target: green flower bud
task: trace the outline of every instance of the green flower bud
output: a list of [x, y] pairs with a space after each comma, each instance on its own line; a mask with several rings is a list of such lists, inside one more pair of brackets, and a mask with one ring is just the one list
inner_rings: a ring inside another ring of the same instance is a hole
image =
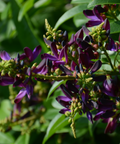
[[65, 114], [66, 116], [70, 116], [71, 113], [68, 111], [66, 111]]

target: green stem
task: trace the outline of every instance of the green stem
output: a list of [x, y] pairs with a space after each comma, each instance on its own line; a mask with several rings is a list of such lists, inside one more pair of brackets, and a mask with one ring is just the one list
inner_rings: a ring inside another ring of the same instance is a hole
[[113, 71], [115, 71], [115, 70], [112, 63], [110, 58], [105, 48], [103, 47], [102, 49], [104, 52], [108, 60]]
[[55, 81], [62, 80], [73, 80], [77, 79], [73, 76], [65, 75], [67, 76], [62, 76], [58, 75], [60, 76], [55, 76], [51, 75], [51, 76], [48, 75], [36, 74], [33, 73], [33, 75], [34, 77], [46, 80], [57, 80]]

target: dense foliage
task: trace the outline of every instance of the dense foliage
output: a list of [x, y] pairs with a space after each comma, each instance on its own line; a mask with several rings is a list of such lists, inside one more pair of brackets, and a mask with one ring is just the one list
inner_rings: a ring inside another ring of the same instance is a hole
[[0, 110], [0, 142], [3, 143], [17, 144], [21, 143], [25, 144], [40, 143], [45, 144], [56, 143], [60, 144], [69, 143], [73, 144], [78, 143], [106, 143], [106, 142], [118, 144], [120, 142], [119, 138], [120, 126], [120, 51], [120, 2], [117, 0], [96, 0], [92, 1], [88, 0], [80, 1], [82, 0], [63, 0], [59, 1], [51, 0], [4, 0], [5, 1], [0, 0], [0, 59], [1, 57], [0, 66], [0, 97], [1, 101]]

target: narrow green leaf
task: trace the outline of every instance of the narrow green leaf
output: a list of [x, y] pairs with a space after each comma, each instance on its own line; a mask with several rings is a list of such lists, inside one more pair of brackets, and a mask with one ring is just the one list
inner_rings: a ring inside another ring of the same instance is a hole
[[26, 12], [31, 8], [32, 8], [33, 4], [34, 4], [34, 0], [29, 0], [27, 1], [26, 1], [20, 10], [19, 13], [18, 17], [18, 21], [21, 21]]
[[9, 1], [11, 2], [12, 10], [12, 14], [13, 20], [15, 24], [18, 34], [18, 37], [20, 41], [23, 46], [24, 47], [28, 47], [32, 49], [33, 49], [38, 45], [40, 44], [43, 48], [44, 46], [44, 52], [48, 51], [47, 50], [47, 48], [45, 46], [44, 42], [37, 37], [35, 36], [34, 31], [32, 27], [29, 19], [27, 15], [26, 14], [20, 22], [18, 20], [18, 15], [20, 8], [20, 4], [16, 2], [18, 1], [13, 0]]
[[[68, 122], [68, 118], [69, 117], [65, 118], [65, 115], [61, 114], [58, 114], [50, 123], [45, 136], [43, 140], [42, 144], [46, 144], [44, 143], [55, 133], [59, 130], [60, 130], [65, 127], [65, 126], [69, 124]], [[79, 116], [78, 112], [74, 118], [75, 121], [77, 119], [80, 118], [80, 114]]]
[[112, 34], [116, 33], [120, 33], [120, 21], [115, 21], [117, 22], [114, 21], [110, 23], [110, 33]]
[[35, 1], [34, 7], [36, 8], [47, 5], [52, 1], [50, 0], [40, 0], [36, 2]]
[[79, 4], [86, 3], [90, 3], [90, 0], [72, 0], [71, 3], [72, 4]]
[[17, 140], [16, 140], [14, 144], [29, 144], [30, 135], [28, 134], [23, 134], [25, 135], [20, 135]]
[[79, 5], [74, 7], [66, 12], [60, 17], [55, 26], [55, 28], [57, 28], [63, 23], [69, 19], [73, 17], [78, 14], [83, 12], [83, 10], [87, 8], [87, 4], [81, 4]]
[[65, 115], [59, 114], [50, 122], [50, 123], [45, 136], [43, 140], [42, 144], [45, 144], [46, 141], [58, 130], [62, 128], [68, 124], [68, 120], [69, 119], [65, 118]]
[[88, 6], [89, 7], [95, 6], [95, 5], [108, 4], [120, 4], [120, 0], [94, 0], [90, 2]]
[[14, 144], [14, 139], [12, 135], [8, 134], [7, 134], [0, 132], [0, 144]]
[[5, 10], [6, 6], [5, 2], [2, 0], [0, 0], [0, 12], [3, 12]]
[[58, 81], [54, 82], [54, 83], [50, 89], [48, 94], [47, 99], [48, 99], [53, 92], [62, 84], [65, 84], [66, 82], [66, 80], [62, 80], [60, 81], [56, 82]]

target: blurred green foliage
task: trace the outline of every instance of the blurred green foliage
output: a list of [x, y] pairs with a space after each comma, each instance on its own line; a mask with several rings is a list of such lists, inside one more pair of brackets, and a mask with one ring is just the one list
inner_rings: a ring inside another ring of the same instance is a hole
[[[18, 52], [22, 53], [24, 47], [28, 47], [33, 50], [39, 43], [42, 47], [42, 53], [47, 52], [47, 48], [43, 41], [43, 35], [46, 32], [44, 23], [47, 18], [52, 27], [56, 27], [62, 30], [66, 30], [69, 32], [69, 36], [79, 30], [81, 26], [87, 22], [86, 17], [82, 14], [82, 10], [87, 9], [87, 6], [91, 7], [97, 4], [112, 3], [120, 3], [119, 0], [107, 0], [101, 1], [93, 0], [95, 1], [87, 0], [71, 0], [73, 1], [67, 0], [0, 0], [0, 50], [5, 50], [10, 53], [12, 57], [16, 56]], [[64, 115], [58, 114], [61, 107], [55, 100], [56, 96], [63, 95], [59, 89], [54, 94], [52, 89], [50, 90], [49, 96], [53, 93], [52, 97], [47, 100], [44, 99], [42, 103], [46, 110], [44, 115], [44, 119], [40, 119], [46, 122], [43, 123], [38, 120], [30, 127], [32, 133], [21, 135], [20, 131], [22, 126], [14, 126], [12, 130], [9, 132], [4, 133], [0, 132], [0, 144], [35, 144], [33, 143], [40, 144], [44, 143], [49, 144], [76, 144], [80, 143], [89, 144], [105, 144], [107, 143], [112, 144], [116, 144], [120, 143], [119, 133], [120, 131], [118, 126], [117, 131], [112, 134], [103, 134], [106, 124], [99, 122], [97, 122], [92, 125], [87, 120], [86, 116], [76, 116], [76, 127], [77, 139], [74, 139], [70, 128], [67, 120]], [[10, 111], [14, 108], [13, 107], [8, 99], [9, 95], [8, 86], [4, 87], [0, 86], [0, 120], [2, 120], [10, 115]], [[116, 36], [120, 31], [120, 26], [119, 22], [111, 21], [111, 27], [112, 37], [116, 40]], [[58, 83], [53, 86], [54, 90], [58, 85]], [[41, 104], [36, 105], [36, 108], [41, 105]], [[38, 62], [40, 61], [40, 57], [37, 61]]]

